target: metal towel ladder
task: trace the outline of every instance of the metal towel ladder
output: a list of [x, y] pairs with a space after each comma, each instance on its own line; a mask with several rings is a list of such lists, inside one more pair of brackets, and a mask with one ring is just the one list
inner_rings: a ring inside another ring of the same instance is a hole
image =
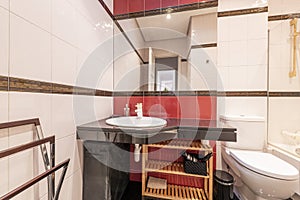
[[[9, 192], [1, 197], [0, 196], [0, 200], [7, 200], [12, 198], [35, 184], [47, 177], [48, 189], [48, 200], [58, 200], [60, 192], [70, 159], [68, 159], [60, 163], [55, 166], [55, 136], [52, 136], [44, 138], [42, 130], [39, 119], [35, 118], [36, 119], [32, 119], [10, 122], [0, 124], [0, 129], [6, 129], [11, 128], [28, 125], [34, 125], [34, 131], [36, 134], [38, 140], [21, 145], [4, 150], [0, 152], [0, 159], [20, 152], [34, 147], [39, 146], [42, 154], [44, 165], [46, 171], [30, 180], [26, 182], [20, 186]], [[55, 189], [55, 172], [62, 168], [63, 168], [56, 190]], [[45, 143], [50, 143], [50, 157], [47, 150]]]

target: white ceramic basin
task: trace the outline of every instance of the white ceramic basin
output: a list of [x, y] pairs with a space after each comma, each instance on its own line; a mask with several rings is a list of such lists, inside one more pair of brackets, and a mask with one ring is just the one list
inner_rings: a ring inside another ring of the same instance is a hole
[[139, 118], [136, 116], [132, 116], [128, 117], [120, 117], [107, 119], [106, 122], [107, 124], [115, 126], [130, 128], [156, 128], [165, 126], [167, 124], [166, 120], [160, 118], [150, 117], [145, 117]]

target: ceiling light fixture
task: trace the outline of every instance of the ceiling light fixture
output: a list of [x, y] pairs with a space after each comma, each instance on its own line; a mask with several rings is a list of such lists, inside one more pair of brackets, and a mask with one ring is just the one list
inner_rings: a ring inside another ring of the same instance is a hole
[[171, 19], [171, 14], [169, 12], [166, 16], [166, 19]]
[[168, 8], [166, 11], [167, 15], [166, 14], [166, 19], [171, 19], [171, 14], [173, 10], [172, 8]]

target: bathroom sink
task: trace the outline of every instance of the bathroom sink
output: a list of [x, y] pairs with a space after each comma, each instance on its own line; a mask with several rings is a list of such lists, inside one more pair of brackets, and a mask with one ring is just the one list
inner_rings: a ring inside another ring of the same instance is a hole
[[167, 124], [166, 120], [160, 118], [150, 117], [143, 117], [139, 118], [136, 116], [132, 116], [128, 117], [120, 117], [107, 119], [106, 122], [107, 124], [120, 127], [133, 128], [157, 128], [165, 126]]

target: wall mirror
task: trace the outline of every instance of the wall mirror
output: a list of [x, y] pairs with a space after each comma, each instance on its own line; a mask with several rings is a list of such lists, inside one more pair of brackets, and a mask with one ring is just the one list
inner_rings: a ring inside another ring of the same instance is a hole
[[114, 25], [114, 91], [166, 91], [211, 90], [216, 88], [216, 72], [214, 71], [216, 63], [217, 21], [217, 1], [206, 1], [201, 3], [190, 3], [182, 5], [172, 6], [132, 13], [115, 14], [116, 22]]

